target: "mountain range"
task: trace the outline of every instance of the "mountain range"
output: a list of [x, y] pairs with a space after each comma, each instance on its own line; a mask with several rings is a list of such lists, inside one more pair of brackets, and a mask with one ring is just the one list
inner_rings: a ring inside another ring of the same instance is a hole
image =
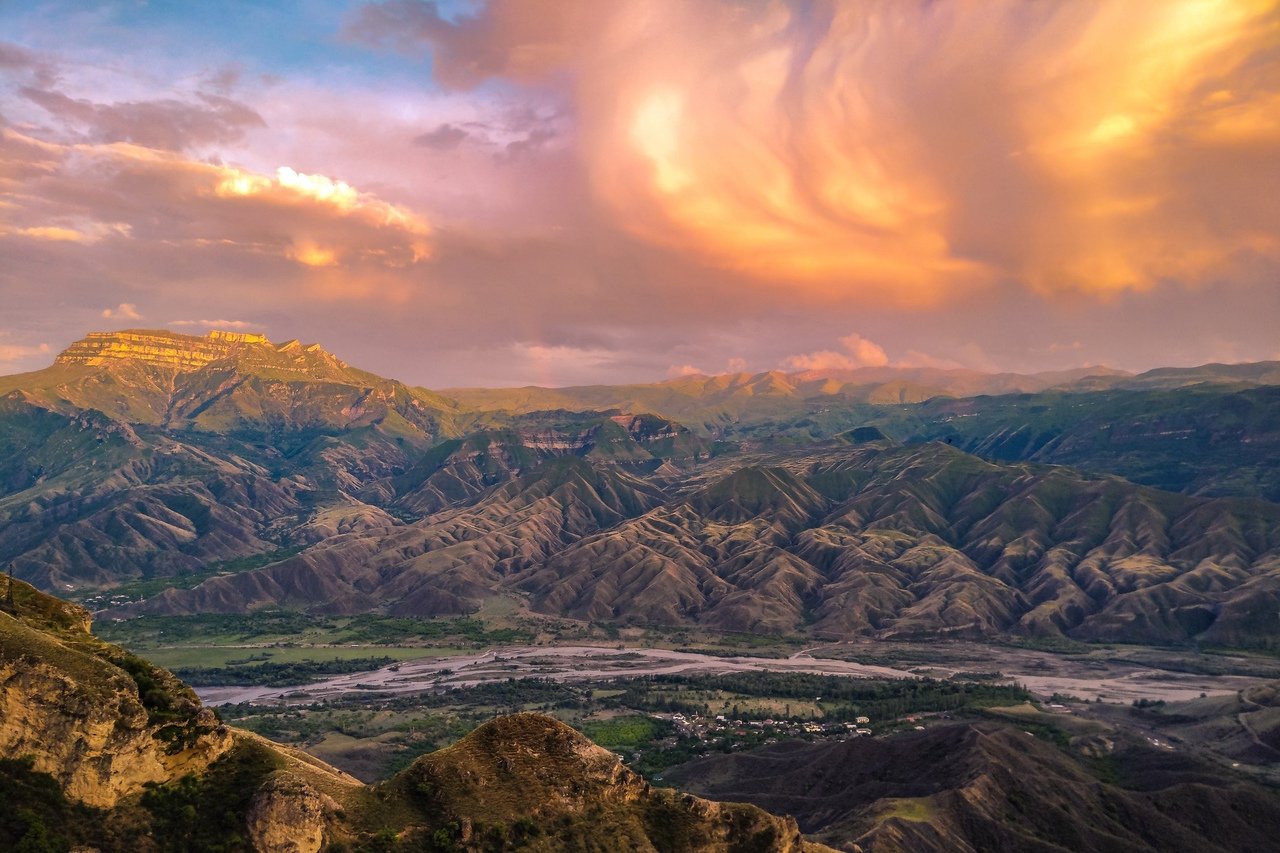
[[496, 593], [518, 593], [536, 610], [593, 620], [821, 636], [1059, 636], [1096, 640], [1263, 645], [1274, 642], [1280, 590], [1280, 508], [1274, 502], [1280, 471], [1280, 364], [1268, 363], [1157, 370], [1135, 376], [1101, 368], [1032, 376], [921, 369], [691, 377], [645, 386], [431, 392], [357, 370], [318, 347], [229, 332], [202, 337], [136, 330], [90, 335], [42, 371], [0, 378], [0, 558], [42, 589], [78, 593], [146, 580], [161, 591], [116, 613], [238, 612], [262, 608], [431, 615], [468, 613]]

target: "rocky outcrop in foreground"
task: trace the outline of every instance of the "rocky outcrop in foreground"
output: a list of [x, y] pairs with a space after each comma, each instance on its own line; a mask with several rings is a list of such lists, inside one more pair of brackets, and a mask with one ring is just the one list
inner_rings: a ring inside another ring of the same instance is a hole
[[0, 849], [66, 850], [72, 847], [138, 853], [165, 850], [255, 850], [264, 853], [315, 853], [327, 847], [357, 851], [480, 850], [757, 851], [764, 853], [813, 853], [829, 849], [803, 841], [794, 819], [773, 816], [754, 806], [713, 803], [671, 790], [655, 790], [612, 755], [554, 718], [526, 713], [489, 722], [450, 748], [422, 757], [403, 773], [373, 788], [303, 753], [225, 726], [173, 675], [91, 635], [87, 611], [41, 593], [22, 582], [0, 576], [0, 756]]

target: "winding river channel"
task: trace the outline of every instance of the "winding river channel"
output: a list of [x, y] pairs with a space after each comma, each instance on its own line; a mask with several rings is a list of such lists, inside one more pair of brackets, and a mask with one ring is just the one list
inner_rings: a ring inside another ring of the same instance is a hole
[[[809, 673], [870, 679], [911, 679], [921, 677], [920, 673], [888, 667], [812, 656], [803, 651], [786, 658], [717, 655], [653, 648], [620, 648], [601, 646], [537, 646], [497, 648], [472, 655], [410, 660], [372, 671], [344, 674], [305, 685], [284, 687], [236, 686], [199, 688], [197, 692], [206, 704], [217, 705], [245, 702], [303, 704], [374, 694], [410, 695], [511, 679], [535, 678], [556, 681], [591, 681], [654, 675], [701, 674], [727, 674], [741, 672]], [[1249, 677], [1192, 675], [1117, 663], [1101, 670], [1078, 674], [1011, 671], [1003, 666], [1004, 676], [1044, 698], [1057, 693], [1126, 704], [1136, 699], [1186, 700], [1199, 696], [1230, 693], [1259, 681]], [[946, 678], [947, 673], [934, 671], [929, 675]]]

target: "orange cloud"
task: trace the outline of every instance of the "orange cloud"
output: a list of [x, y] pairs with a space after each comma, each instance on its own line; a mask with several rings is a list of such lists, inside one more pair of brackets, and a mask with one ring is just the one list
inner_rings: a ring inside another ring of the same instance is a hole
[[[1104, 295], [1172, 279], [1194, 282], [1226, 274], [1239, 257], [1280, 257], [1280, 212], [1238, 174], [1250, 162], [1273, 173], [1280, 141], [1280, 68], [1265, 55], [1280, 42], [1280, 7], [1270, 0], [1156, 0], [1152, 2], [1027, 4], [1018, 0], [985, 0], [981, 3], [693, 4], [666, 5], [658, 15], [648, 3], [620, 3], [584, 46], [580, 96], [586, 154], [595, 190], [631, 233], [765, 282], [803, 292], [910, 303], [934, 302], [981, 284], [1013, 279], [1043, 292], [1082, 291]], [[1209, 210], [1202, 202], [1216, 179], [1231, 181], [1218, 196], [1247, 198], [1242, 210]]]
[[286, 256], [306, 266], [317, 267], [335, 266], [354, 251], [369, 257], [377, 257], [389, 266], [400, 266], [427, 260], [431, 254], [429, 225], [413, 212], [360, 192], [345, 182], [320, 175], [300, 173], [289, 167], [280, 167], [274, 178], [233, 168], [222, 168], [213, 191], [221, 198], [251, 198], [267, 204], [285, 207], [312, 206], [327, 210], [339, 218], [358, 221], [376, 228], [394, 229], [404, 235], [407, 257], [397, 258], [380, 247], [345, 246], [300, 235], [293, 238], [284, 252]]
[[122, 223], [110, 223], [90, 221], [77, 221], [46, 225], [36, 225], [18, 228], [9, 228], [0, 226], [0, 233], [15, 234], [24, 237], [42, 241], [90, 244], [95, 243], [110, 235], [128, 235], [129, 227]]
[[[111, 239], [135, 239], [143, 246], [185, 246], [195, 250], [281, 258], [306, 268], [339, 267], [373, 272], [409, 267], [431, 257], [432, 228], [419, 214], [326, 176], [306, 174], [282, 166], [273, 177], [233, 167], [192, 160], [182, 154], [121, 142], [106, 144], [63, 144], [33, 139], [10, 129], [0, 129], [2, 146], [32, 165], [26, 178], [3, 182], [17, 203], [10, 204], [5, 216], [19, 224], [2, 231], [45, 241], [95, 243]], [[155, 209], [182, 208], [182, 217], [156, 217]], [[326, 281], [320, 291], [336, 296]]]

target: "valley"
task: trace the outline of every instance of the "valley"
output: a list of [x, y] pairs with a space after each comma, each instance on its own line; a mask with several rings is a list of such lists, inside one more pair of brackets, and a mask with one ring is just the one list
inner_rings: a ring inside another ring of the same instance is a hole
[[951, 655], [948, 666], [917, 666], [909, 670], [803, 654], [782, 658], [710, 655], [704, 653], [637, 647], [540, 646], [536, 647], [499, 647], [474, 655], [461, 654], [437, 659], [417, 658], [371, 670], [285, 687], [210, 687], [196, 690], [207, 704], [275, 702], [300, 703], [361, 695], [372, 691], [392, 695], [412, 694], [512, 680], [593, 681], [660, 675], [693, 674], [727, 674], [743, 672], [802, 673], [869, 679], [910, 679], [922, 677], [964, 680], [966, 674], [1000, 663], [1002, 668], [982, 680], [988, 683], [1020, 685], [1042, 700], [1058, 695], [1123, 704], [1139, 701], [1184, 701], [1200, 696], [1229, 694], [1259, 684], [1258, 676], [1191, 673], [1121, 661], [1071, 661], [1045, 655], [1019, 656], [1002, 649], [971, 647], [962, 655]]
[[756, 0], [350, 0], [208, 3], [185, 0], [0, 1], [0, 853], [1266, 853], [1280, 840], [1280, 0]]
[[[629, 837], [659, 837], [669, 784], [795, 816], [798, 825], [733, 812], [787, 849], [987, 849], [1035, 849], [1033, 839], [1104, 836], [1146, 850], [1150, 810], [1185, 805], [1193, 784], [1266, 815], [1280, 814], [1280, 657], [1280, 514], [1272, 449], [1280, 445], [1280, 375], [1270, 363], [1129, 374], [1112, 371], [1026, 376], [936, 370], [728, 375], [638, 386], [433, 392], [362, 372], [319, 347], [249, 335], [199, 338], [141, 330], [87, 337], [44, 371], [0, 379], [0, 560], [26, 582], [92, 611], [96, 638], [31, 619], [64, 606], [30, 591], [7, 650], [14, 673], [76, 654], [86, 649], [137, 676], [138, 703], [157, 702], [151, 737], [203, 737], [226, 728], [271, 739], [269, 763], [321, 762], [326, 793], [359, 817], [323, 817], [323, 831], [371, 852], [389, 826], [451, 839], [442, 849], [508, 849], [463, 828], [462, 815], [498, 815], [510, 841], [518, 809], [491, 808], [464, 784], [448, 807], [459, 828], [431, 817], [456, 760], [503, 775], [517, 765], [532, 788], [569, 753], [591, 756], [595, 815], [620, 787], [635, 806], [604, 821]], [[1067, 817], [1061, 827], [1009, 816], [1058, 806], [1053, 786], [1026, 794], [999, 767], [1049, 776], [1101, 813], [1128, 812], [1138, 827]], [[1254, 830], [1197, 816], [1178, 824], [1188, 846], [1220, 833], [1247, 840]], [[520, 823], [521, 845], [551, 849], [587, 826], [568, 815], [552, 841]], [[126, 804], [120, 820], [158, 826], [162, 813]], [[392, 814], [367, 806], [356, 779], [396, 805]], [[713, 821], [688, 825], [704, 839], [738, 831]], [[785, 781], [786, 795], [759, 782], [762, 766]], [[843, 778], [848, 762], [864, 763], [872, 777]], [[174, 782], [161, 758], [145, 772]]]

